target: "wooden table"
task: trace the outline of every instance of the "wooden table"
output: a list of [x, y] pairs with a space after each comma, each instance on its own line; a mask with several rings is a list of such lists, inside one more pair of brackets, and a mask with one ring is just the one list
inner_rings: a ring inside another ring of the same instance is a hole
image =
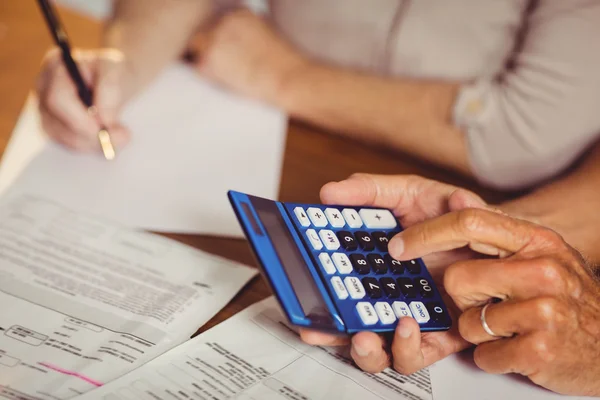
[[[360, 143], [348, 141], [306, 125], [293, 121], [289, 125], [279, 196], [281, 201], [319, 202], [319, 189], [324, 183], [334, 180], [340, 180], [355, 172], [386, 174], [417, 174], [468, 188], [476, 191], [489, 201], [499, 201], [508, 196], [483, 190], [473, 183], [450, 173], [423, 164], [405, 155], [395, 154]], [[0, 3], [0, 150], [4, 150], [28, 94], [33, 87], [42, 57], [52, 44], [47, 28], [33, 0], [5, 0]], [[196, 247], [252, 266], [256, 265], [245, 241], [201, 236], [171, 234], [166, 236]], [[75, 47], [92, 48], [100, 42], [101, 27], [99, 23], [60, 7], [61, 17]], [[207, 324], [200, 328], [201, 332], [271, 294], [260, 277], [252, 281], [232, 302]]]

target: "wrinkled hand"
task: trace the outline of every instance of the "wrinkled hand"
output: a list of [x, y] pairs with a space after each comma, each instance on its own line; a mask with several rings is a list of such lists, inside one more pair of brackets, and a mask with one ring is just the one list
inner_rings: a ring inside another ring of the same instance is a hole
[[[444, 280], [445, 289], [463, 313], [458, 323], [461, 336], [471, 343], [478, 345], [474, 354], [476, 364], [485, 371], [498, 374], [511, 373], [522, 374], [535, 383], [558, 393], [574, 395], [600, 395], [600, 286], [593, 273], [581, 256], [553, 231], [537, 225], [487, 211], [470, 209], [447, 214], [411, 227], [393, 238], [389, 243], [400, 260], [411, 259], [435, 252], [468, 247], [487, 250], [488, 254], [497, 254], [501, 258], [473, 260], [458, 262], [447, 269]], [[502, 300], [487, 306], [485, 319], [494, 336], [486, 333], [480, 320], [482, 307], [492, 299]]]
[[231, 90], [250, 97], [273, 104], [278, 105], [281, 87], [289, 77], [305, 65], [307, 61], [275, 32], [262, 18], [245, 9], [230, 12], [223, 17], [210, 33], [207, 47], [203, 52], [198, 65], [200, 72], [204, 75]]
[[[469, 207], [486, 207], [485, 202], [472, 192], [416, 176], [385, 176], [357, 174], [344, 181], [326, 184], [321, 191], [321, 199], [324, 204], [334, 204], [354, 206], [371, 206], [391, 209], [404, 227], [453, 211]], [[386, 338], [371, 332], [361, 332], [351, 338], [331, 335], [313, 331], [301, 330], [301, 338], [309, 344], [330, 346], [352, 344], [351, 354], [358, 367], [369, 372], [378, 372], [391, 365], [398, 371], [405, 374], [413, 373], [449, 355], [464, 349], [471, 345], [460, 337], [456, 324], [451, 330], [444, 332], [421, 333], [418, 323], [413, 318], [403, 318], [399, 321], [391, 346], [391, 355], [386, 352]], [[431, 254], [423, 259], [443, 295], [443, 288], [440, 281], [447, 266], [455, 261], [471, 257], [473, 252], [460, 250]], [[451, 301], [446, 302], [452, 313]], [[395, 256], [390, 247], [391, 256]]]
[[83, 77], [93, 92], [95, 113], [90, 113], [80, 99], [76, 87], [68, 73], [58, 49], [53, 49], [45, 57], [37, 83], [37, 92], [43, 129], [49, 137], [70, 149], [85, 152], [93, 151], [100, 152], [100, 145], [96, 136], [102, 124], [107, 127], [115, 147], [123, 147], [129, 139], [130, 133], [119, 121], [119, 115], [124, 99], [124, 81], [127, 80], [122, 65], [122, 54], [112, 49], [101, 49], [93, 51], [75, 51], [74, 56]]

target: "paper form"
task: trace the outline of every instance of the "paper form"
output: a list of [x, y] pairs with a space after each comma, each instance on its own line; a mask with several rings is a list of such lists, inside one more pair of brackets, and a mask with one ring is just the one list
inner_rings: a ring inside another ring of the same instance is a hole
[[123, 114], [123, 123], [132, 130], [132, 141], [124, 149], [117, 149], [117, 159], [107, 162], [100, 153], [95, 155], [75, 153], [47, 140], [41, 129], [35, 99], [31, 98], [19, 120], [8, 147], [0, 171], [0, 189], [36, 195], [61, 203], [72, 209], [115, 220], [129, 227], [165, 232], [208, 234], [221, 236], [242, 237], [242, 231], [227, 198], [227, 191], [231, 189], [271, 198], [278, 198], [281, 168], [287, 125], [286, 117], [280, 111], [222, 90], [201, 79], [193, 69], [183, 64], [175, 64], [165, 70], [140, 96], [129, 103]]
[[123, 400], [200, 399], [220, 400], [225, 399], [254, 400], [310, 400], [323, 399], [366, 400], [395, 399], [432, 400], [430, 379], [427, 369], [409, 377], [405, 377], [389, 369], [379, 374], [366, 373], [353, 366], [348, 354], [340, 348], [326, 348], [310, 346], [303, 343], [294, 330], [289, 327], [273, 298], [269, 298], [252, 306], [213, 328], [110, 384], [87, 393], [81, 399]]
[[160, 236], [126, 229], [112, 223], [72, 211], [66, 207], [32, 196], [4, 197], [0, 205], [0, 399], [41, 399], [45, 400], [68, 399], [107, 383], [190, 338], [196, 330], [216, 314], [255, 275], [256, 270], [200, 251]]

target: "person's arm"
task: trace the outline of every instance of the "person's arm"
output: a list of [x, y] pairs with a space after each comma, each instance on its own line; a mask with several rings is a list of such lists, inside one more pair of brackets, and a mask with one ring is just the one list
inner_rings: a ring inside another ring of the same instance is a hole
[[152, 79], [168, 64], [182, 55], [188, 42], [197, 30], [212, 16], [214, 7], [214, 0], [115, 0], [113, 12], [106, 25], [103, 40], [103, 46], [116, 49], [123, 53], [127, 67], [130, 72], [129, 77], [135, 81], [127, 83], [131, 93], [145, 86]]
[[574, 171], [558, 180], [551, 182], [527, 195], [499, 205], [498, 208], [507, 213], [548, 227], [556, 231], [563, 236], [568, 243], [579, 250], [595, 266], [600, 267], [600, 214], [599, 210], [600, 204], [600, 143], [599, 141], [583, 161]]
[[474, 176], [487, 185], [509, 189], [527, 187], [553, 175], [571, 164], [594, 138], [600, 128], [600, 113], [596, 110], [600, 100], [600, 53], [591, 51], [584, 43], [600, 36], [600, 2], [579, 1], [566, 2], [542, 1], [528, 18], [526, 35], [512, 62], [514, 67], [506, 69], [496, 81], [468, 84], [461, 82], [421, 81], [411, 79], [378, 77], [310, 61], [305, 68], [294, 70], [283, 81], [277, 102], [292, 116], [329, 129], [337, 133], [371, 142], [377, 142], [394, 149], [410, 153], [428, 161]]

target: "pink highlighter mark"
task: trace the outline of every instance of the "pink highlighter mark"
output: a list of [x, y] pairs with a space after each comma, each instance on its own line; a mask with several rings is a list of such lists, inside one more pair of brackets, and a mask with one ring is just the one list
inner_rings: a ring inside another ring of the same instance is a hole
[[102, 386], [103, 384], [99, 382], [78, 373], [73, 371], [66, 370], [48, 363], [43, 362], [39, 362], [38, 364], [62, 374], [73, 376], [83, 380], [89, 383], [98, 387]]

